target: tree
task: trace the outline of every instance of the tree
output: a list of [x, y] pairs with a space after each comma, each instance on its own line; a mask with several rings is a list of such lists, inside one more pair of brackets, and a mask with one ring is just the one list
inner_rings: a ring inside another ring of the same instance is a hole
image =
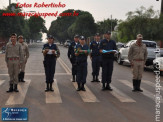
[[96, 24], [95, 24], [93, 16], [88, 12], [83, 12], [83, 14], [78, 17], [75, 22], [76, 23], [74, 23], [69, 27], [68, 32], [69, 36], [71, 36], [71, 37], [77, 33], [77, 34], [82, 35], [86, 37], [88, 37], [96, 33]]
[[160, 24], [159, 23], [159, 15], [158, 11], [154, 11], [152, 6], [147, 9], [143, 7], [138, 8], [140, 9], [136, 9], [136, 11], [131, 12], [131, 11], [126, 14], [127, 15], [127, 19], [126, 20], [121, 22], [118, 26], [118, 40], [123, 42], [127, 42], [133, 39], [135, 39], [137, 34], [140, 33], [143, 35], [144, 39], [151, 40], [159, 40], [158, 36], [159, 30], [159, 28], [158, 30]]
[[40, 37], [40, 32], [46, 33], [47, 31], [46, 27], [45, 26], [45, 20], [41, 17], [37, 17], [34, 16], [30, 17], [28, 21], [28, 25], [30, 30], [30, 38], [35, 40], [39, 38], [37, 37]]

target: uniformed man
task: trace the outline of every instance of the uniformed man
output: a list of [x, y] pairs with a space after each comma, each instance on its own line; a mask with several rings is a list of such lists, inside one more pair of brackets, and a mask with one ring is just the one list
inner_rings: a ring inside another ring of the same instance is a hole
[[148, 54], [147, 51], [146, 45], [142, 43], [143, 36], [140, 34], [138, 34], [137, 37], [137, 41], [133, 44], [131, 46], [129, 50], [128, 57], [129, 61], [130, 61], [133, 72], [133, 90], [131, 91], [135, 92], [138, 91], [142, 92], [144, 91], [140, 89], [140, 87], [142, 75], [144, 68], [145, 62], [146, 64], [147, 54]]
[[44, 60], [43, 63], [45, 68], [46, 82], [46, 88], [45, 92], [52, 91], [54, 91], [54, 88], [53, 90], [52, 85], [54, 81], [53, 79], [54, 79], [55, 70], [56, 62], [57, 58], [60, 56], [60, 52], [56, 44], [54, 44], [54, 37], [51, 35], [49, 35], [47, 39], [48, 39], [48, 43], [46, 44], [44, 44], [43, 49]]
[[19, 92], [17, 87], [18, 81], [19, 67], [21, 67], [24, 59], [23, 58], [23, 53], [22, 46], [18, 43], [17, 42], [17, 35], [14, 33], [12, 33], [10, 38], [11, 40], [11, 42], [8, 42], [6, 46], [6, 49], [5, 60], [7, 64], [9, 76], [10, 76], [10, 87], [8, 91], [6, 92], [11, 92], [16, 91], [14, 92]]
[[116, 52], [113, 52], [103, 53], [103, 50], [108, 50], [106, 51], [112, 50], [116, 50], [117, 48], [116, 49], [116, 45], [115, 41], [110, 39], [111, 37], [111, 32], [109, 31], [107, 31], [104, 36], [105, 38], [105, 39], [101, 41], [100, 46], [100, 52], [102, 55], [102, 85], [103, 83], [102, 88], [102, 90], [108, 90], [112, 91], [112, 87], [111, 89], [110, 85], [112, 78], [113, 67], [114, 57], [114, 53]]
[[78, 44], [75, 48], [75, 54], [77, 57], [76, 56], [77, 64], [77, 82], [78, 86], [77, 91], [83, 90], [81, 91], [86, 91], [84, 85], [86, 83], [87, 71], [87, 57], [90, 52], [88, 45], [86, 45], [84, 36], [81, 36], [79, 40], [80, 44]]
[[23, 37], [21, 34], [18, 38], [18, 41], [21, 45], [23, 50], [24, 62], [23, 62], [21, 67], [20, 68], [20, 72], [18, 78], [19, 78], [19, 82], [26, 82], [24, 80], [25, 72], [25, 68], [27, 61], [29, 57], [29, 54], [28, 45], [24, 42]]
[[100, 41], [100, 35], [101, 34], [97, 33], [95, 35], [95, 40], [90, 43], [90, 48], [91, 52], [90, 56], [92, 63], [92, 74], [93, 78], [92, 82], [100, 82], [98, 78], [99, 74], [100, 68], [101, 55], [99, 51]]
[[79, 42], [79, 35], [75, 35], [74, 38], [74, 40], [70, 45], [68, 49], [68, 53], [67, 54], [70, 61], [72, 65], [72, 82], [75, 82], [76, 81], [77, 69], [76, 58], [74, 50], [74, 48]]

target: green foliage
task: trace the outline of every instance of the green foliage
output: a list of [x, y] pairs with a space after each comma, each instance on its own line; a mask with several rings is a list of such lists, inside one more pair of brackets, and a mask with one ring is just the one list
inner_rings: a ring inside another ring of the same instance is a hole
[[126, 14], [127, 16], [127, 17], [126, 21], [122, 21], [118, 26], [118, 40], [122, 42], [127, 42], [131, 40], [135, 39], [137, 34], [140, 33], [143, 35], [144, 39], [149, 40], [159, 40], [162, 38], [158, 36], [160, 32], [162, 27], [161, 20], [159, 20], [159, 16], [158, 11], [154, 11], [152, 6], [147, 9], [143, 7], [140, 7], [140, 9], [136, 9], [136, 11], [131, 12], [131, 11]]
[[116, 19], [110, 20], [112, 19], [108, 19], [106, 20], [97, 22], [97, 32], [101, 33], [102, 34], [106, 32], [107, 31], [111, 31], [111, 22], [112, 24], [112, 31], [114, 31], [114, 29], [117, 24], [118, 20]]
[[64, 42], [66, 39], [70, 39], [72, 40], [74, 35], [77, 34], [83, 35], [87, 37], [90, 36], [95, 33], [96, 29], [96, 26], [94, 22], [94, 19], [90, 13], [88, 12], [83, 11], [79, 10], [70, 9], [63, 12], [64, 13], [73, 13], [75, 10], [77, 14], [78, 12], [79, 14], [79, 16], [63, 16], [59, 17], [51, 23], [48, 34], [50, 34], [57, 38], [60, 42]]
[[30, 17], [29, 20], [26, 20], [25, 17], [21, 16], [3, 16], [3, 13], [13, 13], [11, 14], [17, 13], [15, 14], [22, 12], [21, 8], [16, 7], [16, 4], [14, 3], [7, 7], [8, 8], [2, 9], [0, 11], [0, 37], [5, 38], [9, 38], [10, 34], [13, 33], [17, 33], [17, 35], [23, 35], [27, 40], [32, 39], [42, 39], [39, 37], [41, 37], [40, 33], [41, 31], [45, 33], [47, 32], [47, 30], [45, 26], [45, 22], [41, 17], [35, 18], [37, 17]]

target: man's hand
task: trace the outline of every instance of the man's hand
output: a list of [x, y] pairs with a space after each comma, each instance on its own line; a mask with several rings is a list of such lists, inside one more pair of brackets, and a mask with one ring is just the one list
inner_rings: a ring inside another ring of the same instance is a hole
[[52, 53], [55, 54], [55, 50], [52, 50]]
[[50, 51], [48, 50], [50, 49], [45, 49], [46, 52]]
[[134, 63], [133, 62], [130, 63], [131, 65], [132, 68], [134, 65]]

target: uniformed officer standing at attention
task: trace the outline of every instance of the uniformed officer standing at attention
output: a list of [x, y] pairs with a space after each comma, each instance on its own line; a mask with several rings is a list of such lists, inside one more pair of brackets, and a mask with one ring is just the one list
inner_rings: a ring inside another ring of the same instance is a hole
[[28, 45], [24, 42], [23, 37], [21, 34], [18, 38], [18, 41], [21, 45], [23, 50], [24, 62], [23, 62], [21, 67], [20, 68], [20, 72], [18, 78], [19, 76], [19, 82], [26, 82], [24, 80], [25, 72], [25, 68], [28, 58], [29, 58], [29, 54]]
[[54, 81], [53, 79], [54, 79], [55, 70], [56, 62], [57, 58], [60, 56], [60, 52], [56, 44], [54, 44], [54, 37], [51, 35], [49, 35], [47, 39], [48, 39], [48, 43], [46, 44], [44, 44], [43, 49], [44, 60], [43, 63], [45, 68], [46, 82], [46, 88], [45, 92], [52, 91], [54, 91], [52, 87], [52, 85]]
[[117, 49], [115, 41], [110, 39], [111, 37], [111, 32], [109, 31], [105, 33], [105, 36], [104, 34], [105, 39], [101, 41], [100, 46], [100, 52], [102, 55], [102, 85], [103, 83], [102, 88], [102, 90], [108, 90], [112, 91], [112, 87], [111, 89], [110, 85], [112, 78], [113, 67], [114, 59], [114, 52], [103, 53], [103, 50], [115, 50]]
[[138, 91], [142, 92], [144, 91], [140, 89], [141, 80], [143, 71], [144, 69], [144, 65], [145, 65], [148, 53], [147, 50], [146, 45], [142, 43], [143, 36], [140, 34], [138, 34], [137, 37], [137, 41], [133, 44], [131, 46], [129, 50], [128, 57], [129, 61], [130, 61], [133, 72], [133, 90], [131, 91], [135, 92]]
[[96, 33], [94, 38], [96, 39], [90, 43], [90, 48], [91, 52], [90, 56], [92, 63], [92, 74], [93, 78], [92, 82], [100, 82], [98, 78], [99, 74], [100, 68], [101, 55], [99, 51], [100, 41], [100, 34], [98, 33]]
[[87, 71], [87, 57], [90, 52], [88, 45], [85, 43], [85, 39], [84, 36], [81, 36], [79, 40], [80, 44], [78, 44], [75, 48], [75, 54], [77, 57], [76, 56], [77, 64], [77, 82], [78, 86], [77, 91], [83, 90], [81, 91], [86, 91], [84, 85], [86, 83]]
[[14, 92], [19, 92], [17, 87], [18, 83], [18, 79], [19, 69], [20, 68], [22, 64], [24, 59], [23, 58], [23, 53], [22, 46], [18, 43], [17, 42], [17, 34], [13, 33], [10, 38], [11, 40], [11, 42], [8, 42], [6, 46], [6, 49], [5, 60], [7, 64], [9, 76], [10, 76], [10, 87], [8, 91], [6, 92], [11, 92], [16, 91]]
[[72, 77], [72, 82], [75, 82], [76, 81], [77, 69], [76, 58], [74, 50], [74, 48], [79, 42], [79, 35], [75, 35], [74, 38], [74, 40], [71, 44], [68, 49], [68, 53], [67, 54], [70, 61], [72, 65], [72, 75], [73, 79]]

